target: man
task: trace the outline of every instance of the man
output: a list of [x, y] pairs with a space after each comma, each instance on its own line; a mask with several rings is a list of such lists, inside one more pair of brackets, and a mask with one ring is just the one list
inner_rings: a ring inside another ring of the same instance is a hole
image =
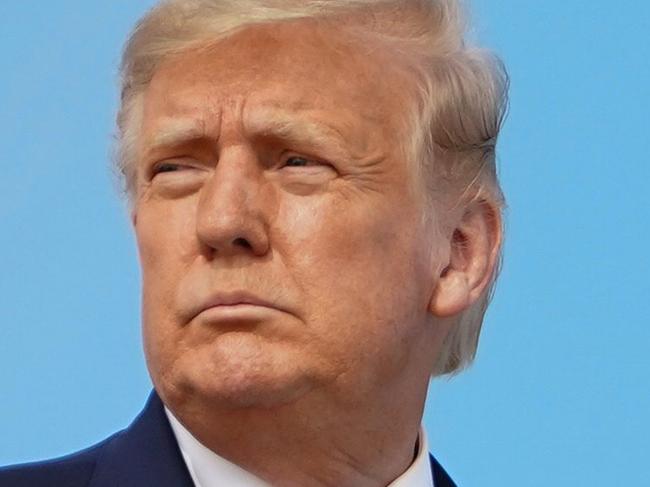
[[155, 7], [137, 26], [125, 50], [119, 129], [120, 167], [124, 175], [142, 267], [144, 348], [154, 390], [142, 414], [127, 428], [88, 450], [57, 460], [5, 469], [0, 474], [1, 486], [359, 486], [454, 486], [440, 465], [428, 453], [428, 443], [420, 424], [430, 377], [460, 370], [473, 358], [500, 251], [502, 198], [495, 172], [495, 145], [504, 109], [507, 82], [498, 60], [465, 44], [458, 6], [451, 0], [350, 1], [262, 0], [170, 0]]

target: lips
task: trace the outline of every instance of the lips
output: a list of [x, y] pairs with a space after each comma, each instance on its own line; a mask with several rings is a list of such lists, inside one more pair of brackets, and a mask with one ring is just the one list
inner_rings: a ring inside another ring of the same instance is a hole
[[205, 311], [213, 308], [222, 307], [231, 307], [239, 305], [250, 305], [264, 307], [282, 311], [285, 311], [276, 304], [246, 291], [236, 291], [232, 292], [220, 292], [213, 295], [200, 303], [192, 312], [192, 317], [195, 317]]

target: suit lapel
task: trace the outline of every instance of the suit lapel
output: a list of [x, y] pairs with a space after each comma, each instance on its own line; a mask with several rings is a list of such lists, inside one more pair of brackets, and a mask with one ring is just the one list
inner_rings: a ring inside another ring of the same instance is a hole
[[154, 390], [151, 394], [144, 409], [128, 428], [114, 437], [98, 460], [94, 475], [88, 487], [194, 487], [181, 453], [164, 411], [162, 402]]
[[456, 485], [443, 468], [431, 454], [430, 456], [430, 460], [434, 481], [434, 487], [456, 487]]

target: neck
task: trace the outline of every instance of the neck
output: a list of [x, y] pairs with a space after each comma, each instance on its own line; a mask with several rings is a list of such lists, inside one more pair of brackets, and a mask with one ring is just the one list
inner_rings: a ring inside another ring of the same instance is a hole
[[[412, 464], [427, 388], [419, 397], [390, 407], [379, 399], [370, 404], [346, 404], [341, 412], [319, 407], [319, 401], [307, 396], [290, 404], [272, 408], [250, 408], [234, 410], [215, 410], [214, 404], [203, 404], [195, 400], [167, 404], [187, 430], [204, 445], [215, 453], [274, 485], [291, 487], [308, 485], [317, 487], [334, 486], [376, 487], [388, 485]], [[392, 393], [390, 402], [394, 403], [394, 397], [404, 397]]]

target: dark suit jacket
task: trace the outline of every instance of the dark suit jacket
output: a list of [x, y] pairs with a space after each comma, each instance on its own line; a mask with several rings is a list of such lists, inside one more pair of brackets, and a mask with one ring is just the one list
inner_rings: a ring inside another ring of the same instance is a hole
[[[164, 412], [163, 405], [157, 394], [153, 390], [144, 409], [128, 428], [85, 450], [57, 459], [8, 467], [0, 469], [0, 487], [194, 487], [168, 420]], [[435, 459], [431, 456], [431, 464], [436, 487], [455, 487], [455, 485]]]

